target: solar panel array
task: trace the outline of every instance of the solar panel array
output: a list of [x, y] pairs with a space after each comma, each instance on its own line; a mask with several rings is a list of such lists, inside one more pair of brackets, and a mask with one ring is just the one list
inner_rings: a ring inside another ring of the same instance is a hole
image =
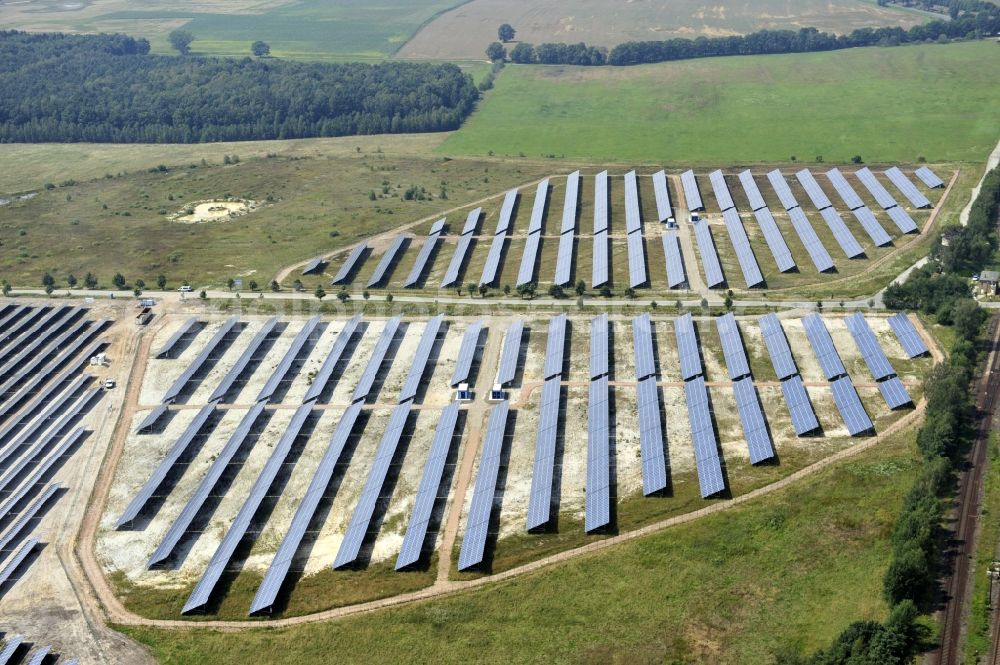
[[897, 188], [910, 202], [915, 208], [927, 208], [931, 207], [931, 202], [922, 194], [908, 177], [897, 167], [894, 166], [885, 171], [885, 174]]
[[432, 226], [429, 234], [422, 245], [418, 253], [414, 266], [403, 284], [404, 288], [412, 288], [418, 285], [422, 279], [427, 269], [430, 260], [439, 242], [441, 235], [443, 236], [445, 220], [441, 219]]
[[361, 260], [368, 248], [367, 242], [362, 242], [351, 251], [344, 263], [331, 281], [331, 285], [335, 285], [347, 282], [351, 277], [359, 266]]
[[399, 396], [399, 403], [415, 398], [422, 382], [427, 368], [431, 353], [443, 324], [443, 314], [430, 319], [427, 323], [411, 362], [410, 369]]
[[716, 327], [721, 340], [724, 355], [730, 379], [734, 381], [750, 375], [750, 369], [748, 360], [735, 316], [731, 312], [715, 318]]
[[797, 267], [794, 259], [769, 209], [765, 206], [754, 211], [755, 217], [761, 229], [767, 244], [780, 272], [787, 272]]
[[518, 196], [518, 189], [515, 188], [507, 192], [502, 204], [495, 232], [495, 236], [505, 234], [510, 230], [513, 212]]
[[591, 381], [609, 373], [609, 323], [607, 314], [603, 314], [592, 319], [591, 324], [590, 376]]
[[567, 182], [558, 249], [554, 283], [561, 286], [569, 285], [571, 278], [576, 226], [577, 207], [579, 196], [580, 172], [576, 171], [567, 176]]
[[387, 278], [389, 272], [401, 251], [409, 240], [408, 236], [400, 234], [394, 239], [383, 255], [373, 274], [367, 283], [367, 287], [374, 287], [383, 283]]
[[724, 211], [724, 221], [737, 257], [747, 288], [753, 288], [764, 284], [764, 279], [751, 246], [750, 241], [738, 212], [733, 207]]
[[631, 288], [637, 288], [647, 283], [648, 279], [645, 263], [645, 252], [642, 231], [637, 231], [627, 235], [627, 247], [629, 259], [629, 284]]
[[767, 314], [759, 319], [760, 328], [776, 375], [781, 383], [782, 392], [791, 416], [792, 423], [797, 435], [802, 436], [819, 428], [819, 424], [816, 418], [784, 332], [777, 316], [773, 314]]
[[549, 180], [544, 178], [537, 187], [528, 229], [528, 234], [517, 278], [517, 286], [534, 282], [539, 247], [548, 192]]
[[807, 169], [803, 169], [796, 173], [796, 178], [803, 187], [814, 206], [819, 210], [823, 210], [833, 205], [811, 172]]
[[457, 242], [454, 254], [441, 284], [441, 288], [452, 286], [459, 282], [461, 271], [464, 265], [481, 217], [482, 209], [478, 207], [469, 213], [461, 234]]
[[656, 375], [656, 364], [653, 346], [652, 325], [649, 315], [643, 315], [633, 318], [633, 340], [635, 357], [636, 379], [640, 381]]
[[450, 383], [452, 387], [469, 380], [471, 370], [479, 344], [481, 333], [483, 326], [481, 321], [477, 321], [472, 324], [466, 329]]
[[891, 244], [891, 236], [888, 234], [877, 220], [872, 212], [865, 206], [852, 210], [852, 212], [867, 234], [876, 246], [881, 247]]
[[838, 168], [833, 168], [826, 172], [826, 176], [834, 187], [840, 197], [848, 208], [854, 210], [865, 206], [863, 201]]
[[886, 213], [903, 234], [919, 232], [916, 224], [906, 211], [902, 207], [895, 206], [886, 210]]
[[673, 215], [667, 180], [665, 172], [661, 170], [653, 174], [652, 178], [657, 209], [658, 221], [662, 223], [674, 216]]
[[447, 488], [442, 488], [441, 484], [444, 471], [452, 446], [455, 434], [459, 410], [459, 402], [452, 402], [440, 415], [419, 487], [416, 494], [414, 506], [395, 565], [395, 570], [402, 570], [417, 563], [421, 559], [435, 503], [439, 500], [442, 489], [447, 493]]
[[894, 370], [863, 314], [859, 312], [845, 318], [845, 322], [866, 364], [877, 383], [890, 408], [895, 409], [907, 404], [912, 404], [912, 400]]
[[736, 207], [733, 200], [722, 170], [716, 170], [709, 174], [710, 181], [720, 210], [725, 211]]
[[686, 381], [703, 373], [703, 368], [700, 356], [698, 342], [692, 315], [688, 313], [675, 319], [674, 325], [682, 379]]
[[500, 261], [506, 241], [506, 237], [510, 229], [513, 210], [517, 200], [518, 190], [515, 188], [507, 193], [503, 203], [493, 239], [480, 281], [480, 284], [492, 285], [496, 282]]
[[550, 521], [557, 438], [562, 400], [561, 375], [546, 379], [541, 392], [533, 473], [527, 513], [526, 530], [532, 530], [546, 526]]
[[595, 177], [594, 210], [594, 220], [593, 231], [595, 235], [608, 232], [609, 228], [608, 207], [609, 198], [608, 177], [608, 171], [599, 172]]
[[610, 525], [610, 407], [608, 377], [604, 375], [591, 381], [589, 388], [588, 413], [588, 458], [585, 506], [585, 531], [589, 533]]
[[461, 233], [462, 236], [473, 235], [477, 232], [480, 219], [482, 215], [482, 208], [476, 208], [468, 214]]
[[573, 257], [573, 252], [575, 240], [575, 235], [573, 231], [564, 233], [560, 237], [558, 247], [556, 268], [554, 278], [554, 283], [561, 286], [566, 286], [571, 282]]
[[607, 230], [594, 234], [593, 241], [593, 254], [592, 275], [591, 284], [592, 288], [597, 288], [608, 283], [610, 279], [609, 274], [609, 235]]
[[371, 392], [376, 379], [381, 371], [381, 367], [397, 333], [402, 318], [397, 316], [386, 321], [381, 334], [375, 345], [373, 352], [365, 369], [357, 384], [351, 399], [352, 403], [361, 400], [366, 400]]
[[161, 359], [170, 357], [174, 349], [183, 337], [187, 335], [190, 331], [198, 322], [198, 317], [191, 317], [184, 322], [171, 336], [161, 349], [155, 355], [156, 359]]
[[925, 166], [922, 166], [915, 171], [915, 175], [929, 188], [938, 188], [944, 186], [944, 182], [929, 168]]
[[896, 335], [904, 351], [910, 359], [929, 353], [928, 348], [920, 336], [915, 327], [905, 313], [899, 312], [888, 319], [890, 326]]
[[513, 381], [516, 377], [524, 327], [524, 320], [517, 320], [509, 327], [506, 333], [497, 378], [497, 383], [503, 386]]
[[808, 315], [802, 319], [802, 324], [819, 363], [827, 380], [831, 381], [848, 373], [842, 362], [839, 354], [834, 345], [833, 340], [822, 319], [818, 314], [814, 313]]
[[642, 230], [642, 223], [638, 197], [638, 186], [636, 172], [633, 170], [625, 174], [624, 180], [625, 200], [625, 214], [626, 230], [628, 234]]
[[508, 417], [509, 402], [505, 399], [493, 408], [490, 415], [480, 457], [479, 466], [457, 566], [460, 572], [482, 564], [495, 499], [500, 462], [502, 455]]
[[879, 206], [886, 210], [898, 206], [897, 202], [878, 180], [868, 167], [864, 167], [855, 172], [855, 176], [859, 179], [868, 191], [872, 194]]
[[278, 317], [272, 317], [265, 322], [261, 328], [255, 335], [251, 342], [220, 382], [209, 398], [209, 403], [222, 400], [249, 365], [268, 336], [272, 334], [278, 322]]
[[822, 318], [816, 313], [803, 317], [803, 325], [810, 343], [827, 379], [830, 383], [836, 405], [851, 436], [865, 432], [873, 428], [871, 421], [865, 412], [858, 397], [852, 381], [848, 375]]
[[881, 394], [890, 408], [894, 410], [905, 406], [909, 406], [913, 404], [912, 399], [906, 390], [899, 378], [894, 376], [879, 382], [877, 385]]
[[749, 453], [751, 464], [757, 464], [774, 457], [773, 443], [767, 425], [752, 379], [747, 376], [733, 383], [734, 394]]
[[271, 375], [256, 397], [254, 401], [270, 400], [280, 385], [286, 378], [294, 362], [320, 323], [320, 317], [316, 316], [309, 319], [295, 337], [292, 343]]
[[695, 235], [702, 261], [702, 266], [705, 272], [707, 287], [714, 288], [723, 285], [725, 280], [715, 246], [711, 231], [707, 221], [701, 220], [693, 223]]
[[864, 250], [850, 231], [836, 210], [831, 207], [828, 207], [821, 210], [821, 215], [829, 228], [838, 244], [846, 256], [851, 259], [864, 255]]
[[217, 348], [236, 326], [238, 322], [238, 317], [233, 317], [225, 321], [208, 343], [165, 393], [161, 400], [162, 403], [171, 403], [177, 398], [192, 378], [210, 358]]
[[330, 380], [334, 370], [344, 353], [348, 344], [355, 333], [360, 322], [360, 316], [355, 316], [344, 324], [321, 367], [316, 373], [303, 399], [303, 403], [318, 399]]
[[387, 424], [363, 489], [356, 505], [333, 565], [334, 569], [342, 568], [356, 563], [360, 554], [362, 545], [370, 531], [372, 518], [383, 489], [391, 465], [396, 456], [399, 442], [409, 420], [412, 404], [408, 401], [398, 405], [393, 411]]
[[637, 403], [640, 431], [640, 451], [642, 467], [643, 495], [648, 496], [663, 491], [667, 487], [666, 464], [664, 449], [664, 441], [660, 407], [659, 392], [655, 376], [651, 376], [637, 382]]
[[805, 214], [798, 207], [788, 210], [793, 227], [799, 237], [816, 268], [820, 272], [825, 272], [831, 270], [835, 267], [833, 261], [825, 247], [820, 240]]
[[566, 191], [564, 202], [560, 234], [575, 232], [576, 228], [577, 208], [579, 197], [579, 190], [581, 175], [579, 171], [575, 171], [567, 176]]
[[691, 169], [681, 174], [681, 179], [686, 203], [688, 210], [692, 212], [704, 210], [704, 205], [700, 193], [695, 175]]
[[544, 367], [544, 379], [547, 380], [553, 377], [562, 375], [565, 359], [565, 345], [567, 318], [565, 314], [561, 314], [551, 319], [548, 331], [547, 346]]
[[721, 461], [718, 451], [715, 432], [709, 407], [707, 390], [703, 376], [699, 376], [686, 382], [684, 386], [700, 488], [701, 498], [707, 498], [726, 490], [721, 468]]
[[668, 230], [663, 233], [662, 240], [665, 258], [668, 288], [677, 288], [685, 284], [687, 280], [678, 236], [676, 231]]
[[749, 169], [742, 172], [738, 176], [749, 203], [751, 210], [755, 212], [766, 207], [766, 203], [756, 183], [750, 170]]
[[780, 170], [776, 169], [766, 175], [783, 206], [787, 211], [798, 207], [799, 205]]
[[844, 421], [850, 435], [854, 436], [873, 430], [873, 424], [863, 407], [851, 380], [849, 376], [843, 376], [831, 382], [831, 387], [836, 405]]

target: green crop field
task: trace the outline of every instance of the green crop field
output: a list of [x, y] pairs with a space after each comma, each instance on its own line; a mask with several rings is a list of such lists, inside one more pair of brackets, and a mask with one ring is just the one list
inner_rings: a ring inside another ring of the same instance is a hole
[[774, 162], [787, 160], [845, 162], [858, 153], [867, 161], [912, 162], [922, 155], [931, 161], [982, 161], [995, 144], [1000, 124], [1000, 86], [996, 85], [996, 72], [1000, 70], [1000, 47], [992, 41], [953, 44], [861, 49], [826, 53], [718, 58], [632, 67], [508, 66], [467, 124], [444, 143], [440, 150], [449, 154], [551, 155], [577, 159], [705, 164]]
[[123, 630], [150, 647], [161, 663], [221, 664], [253, 661], [303, 664], [329, 662], [332, 653], [340, 663], [382, 662], [639, 663], [766, 663], [781, 649], [810, 650], [825, 645], [852, 620], [882, 618], [881, 577], [889, 556], [891, 527], [917, 467], [911, 432], [893, 436], [853, 460], [824, 471], [809, 481], [736, 509], [513, 580], [457, 596], [344, 620], [279, 630], [244, 631], [239, 636], [207, 630], [161, 630], [131, 627]]

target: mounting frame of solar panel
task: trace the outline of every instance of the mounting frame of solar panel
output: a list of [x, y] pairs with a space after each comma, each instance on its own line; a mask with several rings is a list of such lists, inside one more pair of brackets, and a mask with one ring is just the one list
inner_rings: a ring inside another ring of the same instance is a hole
[[347, 321], [338, 334], [329, 352], [320, 369], [315, 375], [303, 399], [303, 403], [317, 399], [325, 388], [337, 364], [340, 360], [350, 340], [355, 333], [362, 317], [358, 315]]
[[412, 288], [420, 282], [426, 270], [430, 258], [440, 241], [440, 236], [443, 234], [445, 219], [441, 219], [436, 222], [422, 244], [413, 267], [407, 278], [403, 284], [404, 288]]
[[191, 328], [198, 323], [198, 317], [191, 317], [184, 322], [176, 332], [171, 335], [171, 336], [161, 349], [156, 353], [155, 357], [159, 359], [165, 358], [169, 356], [173, 349], [184, 335], [188, 334]]
[[836, 241], [846, 256], [851, 259], [864, 255], [864, 250], [850, 231], [840, 216], [834, 208], [828, 207], [820, 211], [820, 213], [834, 237]]
[[[59, 328], [65, 324], [64, 318], [74, 308], [63, 306], [51, 310], [35, 322], [31, 327], [24, 331], [14, 339], [8, 339], [6, 343], [0, 347], [0, 367], [5, 367], [10, 363], [10, 359], [18, 357], [23, 350], [52, 334], [48, 329], [55, 325]], [[77, 315], [83, 311], [77, 310]]]
[[911, 359], [929, 353], [928, 349], [913, 324], [905, 313], [901, 312], [889, 317], [888, 321], [903, 349]]
[[865, 204], [838, 168], [831, 168], [825, 175], [834, 187], [840, 197], [849, 209], [854, 210], [865, 206]]
[[864, 206], [852, 210], [852, 212], [859, 223], [876, 246], [881, 247], [891, 244], [892, 240], [890, 235], [888, 234], [877, 220], [871, 210]]
[[397, 316], [387, 320], [367, 365], [352, 395], [352, 403], [367, 398], [377, 377], [388, 351], [394, 340], [401, 322], [401, 317]]
[[88, 432], [81, 427], [74, 430], [68, 437], [64, 438], [57, 448], [37, 466], [13, 493], [4, 498], [3, 502], [0, 502], [0, 520], [10, 513], [13, 508], [39, 484], [52, 465], [59, 459]]
[[773, 443], [751, 378], [746, 377], [733, 383], [734, 395], [744, 433], [744, 438], [747, 444], [751, 464], [757, 464], [774, 457]]
[[609, 236], [607, 231], [603, 231], [593, 236], [593, 253], [592, 276], [591, 284], [592, 288], [597, 288], [608, 283], [610, 279], [609, 274]]
[[335, 276], [331, 281], [331, 285], [336, 285], [344, 282], [351, 277], [358, 265], [360, 260], [368, 248], [367, 242], [362, 242], [353, 249]]
[[761, 229], [770, 251], [780, 272], [787, 272], [797, 267], [794, 259], [769, 209], [765, 206], [754, 211], [754, 215]]
[[855, 171], [855, 175], [876, 200], [879, 206], [887, 210], [898, 205], [897, 201], [891, 195], [877, 179], [874, 174], [867, 166]]
[[459, 410], [459, 402], [453, 402], [440, 413], [430, 450], [416, 495], [413, 508], [395, 565], [395, 570], [401, 570], [417, 563], [422, 554], [434, 506], [442, 489], [441, 484], [443, 474], [452, 446], [455, 434]]
[[938, 188], [944, 186], [944, 181], [935, 174], [929, 167], [922, 166], [915, 170], [915, 174], [928, 188]]
[[409, 420], [412, 406], [412, 402], [403, 402], [394, 408], [387, 424], [363, 489], [358, 499], [350, 521], [332, 567], [339, 569], [356, 563], [364, 541], [369, 532], [372, 517], [383, 490], [386, 478], [397, 451], [399, 442]]
[[668, 230], [663, 233], [661, 237], [665, 257], [668, 288], [676, 288], [681, 286], [687, 281], [679, 240], [676, 231]]
[[[67, 405], [75, 401], [77, 392], [81, 390], [92, 378], [87, 375], [77, 376], [68, 389], [56, 397], [51, 403], [46, 405], [44, 411], [36, 416], [35, 410], [29, 410], [22, 414], [17, 424], [20, 428], [18, 435], [0, 449], [0, 463], [4, 462], [19, 447], [34, 440], [36, 434], [43, 431], [51, 425], [52, 421], [56, 420]], [[0, 437], [2, 442], [16, 428], [7, 426]], [[54, 384], [51, 391], [46, 391], [46, 396], [56, 395], [60, 387]]]
[[592, 380], [609, 373], [609, 322], [608, 317], [606, 313], [591, 319], [590, 370], [590, 379]]
[[524, 326], [523, 320], [516, 320], [508, 329], [506, 333], [496, 382], [502, 386], [513, 381], [516, 376]]
[[453, 387], [469, 380], [471, 369], [479, 345], [479, 341], [483, 327], [482, 321], [476, 321], [469, 326], [465, 331], [451, 380], [449, 384]]
[[278, 473], [285, 461], [306, 420], [311, 415], [312, 403], [299, 406], [254, 483], [245, 501], [241, 504], [239, 512], [230, 523], [225, 535], [182, 609], [182, 614], [186, 614], [205, 606], [209, 601], [211, 594], [222, 575], [238, 545], [243, 540], [255, 514]]
[[788, 211], [792, 225], [808, 253], [817, 271], [822, 272], [832, 270], [835, 266], [831, 256], [819, 238], [804, 212], [799, 208], [793, 208]]
[[575, 240], [575, 234], [572, 232], [568, 232], [561, 235], [559, 239], [556, 268], [553, 282], [560, 286], [567, 286], [571, 281], [572, 266], [573, 260], [573, 252]]
[[601, 528], [607, 527], [610, 523], [610, 425], [610, 407], [608, 377], [602, 376], [590, 383], [588, 406], [588, 447], [587, 478], [585, 502], [585, 531], [589, 533]]
[[749, 203], [750, 210], [755, 212], [767, 206], [767, 205], [757, 185], [750, 170], [748, 169], [741, 172], [738, 176]]
[[733, 207], [724, 211], [724, 222], [737, 257], [747, 288], [753, 288], [763, 284], [764, 280], [739, 213]]
[[663, 443], [664, 439], [660, 413], [659, 390], [654, 376], [637, 382], [637, 407], [640, 430], [640, 449], [644, 497], [663, 491], [667, 487], [666, 462]]
[[267, 381], [255, 398], [255, 402], [270, 399], [288, 373], [294, 361], [298, 357], [309, 338], [314, 332], [321, 320], [318, 315], [309, 319], [293, 340], [292, 343]]
[[635, 360], [636, 381], [640, 381], [656, 376], [656, 366], [653, 347], [652, 330], [652, 324], [648, 314], [643, 314], [632, 319], [633, 345]]
[[223, 448], [215, 459], [178, 516], [171, 525], [147, 564], [148, 569], [167, 559], [185, 534], [225, 471], [232, 459], [243, 443], [265, 408], [267, 402], [259, 402], [245, 414]]
[[473, 235], [463, 235], [458, 238], [455, 251], [441, 284], [441, 288], [445, 288], [454, 285], [460, 281], [460, 273], [464, 264], [471, 245], [474, 239]]
[[708, 175], [712, 186], [715, 197], [719, 206], [720, 210], [724, 211], [735, 208], [735, 203], [733, 200], [722, 170], [715, 170]]
[[392, 242], [383, 255], [373, 274], [367, 283], [366, 287], [374, 287], [382, 283], [388, 277], [387, 273], [393, 265], [400, 252], [409, 240], [409, 236], [400, 233]]
[[912, 205], [917, 208], [927, 208], [931, 207], [931, 202], [922, 194], [908, 177], [897, 167], [893, 166], [884, 172], [889, 179]]
[[767, 177], [774, 190], [786, 211], [791, 210], [798, 207], [799, 205], [792, 192], [785, 178], [779, 169], [775, 169], [768, 173]]
[[875, 427], [864, 409], [859, 397], [849, 376], [843, 376], [831, 382], [831, 388], [836, 406], [842, 417], [850, 435], [854, 436], [871, 430]]
[[312, 274], [318, 271], [318, 269], [326, 263], [324, 256], [318, 256], [311, 260], [303, 269], [301, 275], [307, 275]]
[[735, 381], [751, 374], [748, 360], [735, 316], [731, 312], [715, 318], [716, 326], [721, 342], [728, 372], [730, 379]]
[[39, 539], [32, 537], [23, 544], [16, 552], [13, 556], [0, 570], [0, 587], [8, 582], [14, 573], [24, 562], [39, 544]]
[[13, 635], [6, 640], [2, 649], [0, 649], [0, 663], [7, 665], [11, 662], [11, 659], [20, 647], [23, 642], [23, 637], [20, 635]]
[[627, 246], [629, 261], [629, 283], [631, 288], [637, 288], [645, 285], [648, 281], [648, 277], [645, 264], [645, 252], [643, 236], [640, 230], [627, 235]]
[[877, 381], [896, 375], [896, 372], [890, 363], [863, 314], [858, 312], [844, 318], [845, 323], [861, 355], [873, 377]]
[[703, 373], [703, 369], [698, 346], [698, 339], [695, 329], [692, 315], [689, 313], [674, 319], [674, 328], [682, 379], [686, 381]]
[[[0, 419], [4, 418], [30, 395], [35, 394], [35, 388], [76, 355], [79, 347], [84, 345], [91, 336], [89, 332], [86, 336], [73, 342], [69, 347], [61, 352], [58, 357], [49, 361], [39, 369], [39, 373], [26, 384], [20, 387], [16, 394], [0, 402]], [[49, 383], [46, 389], [55, 388], [70, 380], [93, 356], [99, 353], [109, 345], [107, 341], [99, 341], [88, 348], [88, 352], [80, 356], [70, 364], [68, 368], [53, 381]], [[0, 434], [0, 440], [6, 437], [8, 426]], [[102, 327], [109, 321], [103, 320], [97, 324]], [[40, 400], [36, 398], [31, 404], [36, 405]], [[35, 407], [29, 407], [25, 410], [30, 412]], [[91, 330], [96, 333], [99, 328]]]
[[[22, 348], [17, 354], [6, 361], [0, 369], [0, 378], [5, 382], [12, 376], [24, 376], [34, 369], [32, 365], [49, 356], [64, 344], [66, 340], [83, 334], [92, 322], [88, 320], [84, 319], [77, 322], [56, 337], [39, 337], [33, 342]], [[15, 368], [18, 372], [12, 372]]]
[[887, 214], [901, 232], [905, 234], [912, 233], [918, 233], [919, 229], [914, 221], [904, 209], [898, 206], [894, 206], [886, 210]]
[[31, 504], [19, 513], [11, 525], [4, 531], [0, 533], [0, 560], [4, 559], [1, 552], [7, 551], [11, 543], [15, 541], [22, 533], [26, 531], [29, 524], [56, 493], [65, 488], [61, 483], [56, 482], [49, 485], [33, 500]]
[[782, 327], [779, 320], [775, 314], [771, 313], [760, 317], [758, 321], [777, 379], [783, 380], [799, 373]]
[[560, 233], [561, 235], [574, 232], [576, 228], [577, 205], [579, 197], [580, 171], [575, 171], [567, 176], [566, 185], [566, 189]]
[[813, 205], [819, 210], [823, 210], [832, 206], [832, 203], [820, 186], [811, 172], [807, 169], [802, 169], [796, 173], [796, 178], [804, 189]]
[[197, 437], [204, 427], [209, 418], [216, 412], [216, 406], [213, 402], [201, 408], [161, 461], [124, 510], [115, 525], [115, 529], [120, 529], [127, 524], [132, 523], [144, 508], [165, 480], [167, 476]]
[[541, 393], [536, 441], [535, 455], [526, 524], [526, 529], [530, 531], [546, 525], [550, 522], [556, 446], [561, 407], [561, 381], [558, 376], [545, 381]]
[[694, 212], [704, 210], [704, 205], [700, 193], [695, 175], [692, 169], [681, 173], [681, 179], [685, 200], [689, 211]]
[[544, 379], [546, 380], [555, 376], [561, 376], [564, 364], [564, 352], [566, 333], [567, 318], [564, 313], [550, 319], [547, 341], [546, 354], [544, 364]]
[[625, 211], [626, 233], [630, 234], [642, 231], [642, 222], [638, 196], [638, 186], [636, 172], [633, 170], [625, 174], [624, 180], [625, 202]]
[[802, 318], [802, 324], [810, 344], [827, 380], [832, 381], [838, 377], [847, 374], [846, 369], [833, 342], [832, 338], [822, 318], [816, 312]]
[[653, 174], [652, 178], [657, 209], [658, 220], [661, 224], [673, 216], [672, 206], [670, 198], [668, 185], [665, 171], [661, 170]]
[[722, 475], [721, 462], [716, 443], [716, 434], [711, 419], [706, 385], [703, 377], [699, 376], [685, 383], [684, 387], [691, 430], [701, 497], [707, 498], [725, 490], [725, 484]]
[[493, 407], [489, 419], [480, 457], [479, 467], [470, 508], [467, 518], [457, 567], [460, 572], [479, 565], [483, 562], [486, 541], [496, 493], [499, 467], [502, 454], [509, 409], [509, 402], [505, 400]]
[[33, 653], [26, 665], [42, 665], [49, 654], [51, 650], [51, 646], [45, 646]]
[[700, 254], [708, 288], [714, 288], [725, 284], [725, 277], [715, 247], [710, 228], [707, 222], [703, 220], [693, 223], [696, 239]]
[[607, 233], [609, 229], [608, 212], [608, 173], [606, 170], [599, 173], [595, 176], [594, 211], [594, 234]]
[[427, 368], [430, 354], [436, 342], [443, 323], [443, 315], [439, 315], [428, 321], [411, 361], [410, 369], [399, 396], [399, 402], [410, 400], [416, 396]]
[[270, 317], [263, 325], [231, 369], [227, 373], [207, 400], [211, 402], [223, 399], [238, 378], [244, 372], [258, 350], [268, 336], [272, 333], [278, 322], [278, 317]]
[[209, 358], [219, 345], [238, 323], [238, 317], [232, 317], [223, 323], [219, 329], [193, 361], [188, 366], [162, 397], [161, 402], [168, 403], [175, 400], [193, 376]]

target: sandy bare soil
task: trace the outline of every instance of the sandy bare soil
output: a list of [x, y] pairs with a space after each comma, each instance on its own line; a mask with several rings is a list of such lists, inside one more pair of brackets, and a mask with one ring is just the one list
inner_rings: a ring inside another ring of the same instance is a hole
[[201, 201], [188, 204], [178, 212], [168, 217], [171, 221], [189, 224], [193, 224], [209, 222], [225, 222], [250, 213], [260, 208], [260, 203], [256, 201], [243, 199], [217, 199], [219, 200]]

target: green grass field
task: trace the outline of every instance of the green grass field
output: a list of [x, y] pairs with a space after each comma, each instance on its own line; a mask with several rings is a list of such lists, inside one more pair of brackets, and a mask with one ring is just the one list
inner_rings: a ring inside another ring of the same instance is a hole
[[783, 648], [806, 651], [825, 645], [849, 623], [860, 618], [882, 619], [881, 577], [889, 556], [889, 539], [897, 511], [917, 467], [911, 432], [887, 439], [877, 447], [789, 489], [736, 509], [510, 581], [453, 597], [375, 613], [334, 623], [311, 624], [291, 629], [241, 632], [239, 636], [206, 630], [166, 631], [144, 628], [125, 628], [126, 633], [149, 646], [161, 664], [244, 663], [251, 659], [272, 663], [326, 663], [334, 653], [338, 663], [403, 662], [465, 663], [483, 661], [521, 663], [766, 663]]
[[552, 155], [574, 159], [706, 164], [748, 164], [796, 159], [807, 163], [822, 155], [826, 162], [845, 162], [858, 153], [867, 161], [912, 162], [922, 155], [931, 161], [982, 161], [995, 144], [1000, 126], [1000, 88], [995, 81], [1000, 65], [1000, 47], [992, 41], [953, 44], [861, 49], [825, 53], [719, 58], [623, 68], [592, 68], [553, 66], [509, 66], [465, 126], [445, 141], [440, 150], [448, 154]]

